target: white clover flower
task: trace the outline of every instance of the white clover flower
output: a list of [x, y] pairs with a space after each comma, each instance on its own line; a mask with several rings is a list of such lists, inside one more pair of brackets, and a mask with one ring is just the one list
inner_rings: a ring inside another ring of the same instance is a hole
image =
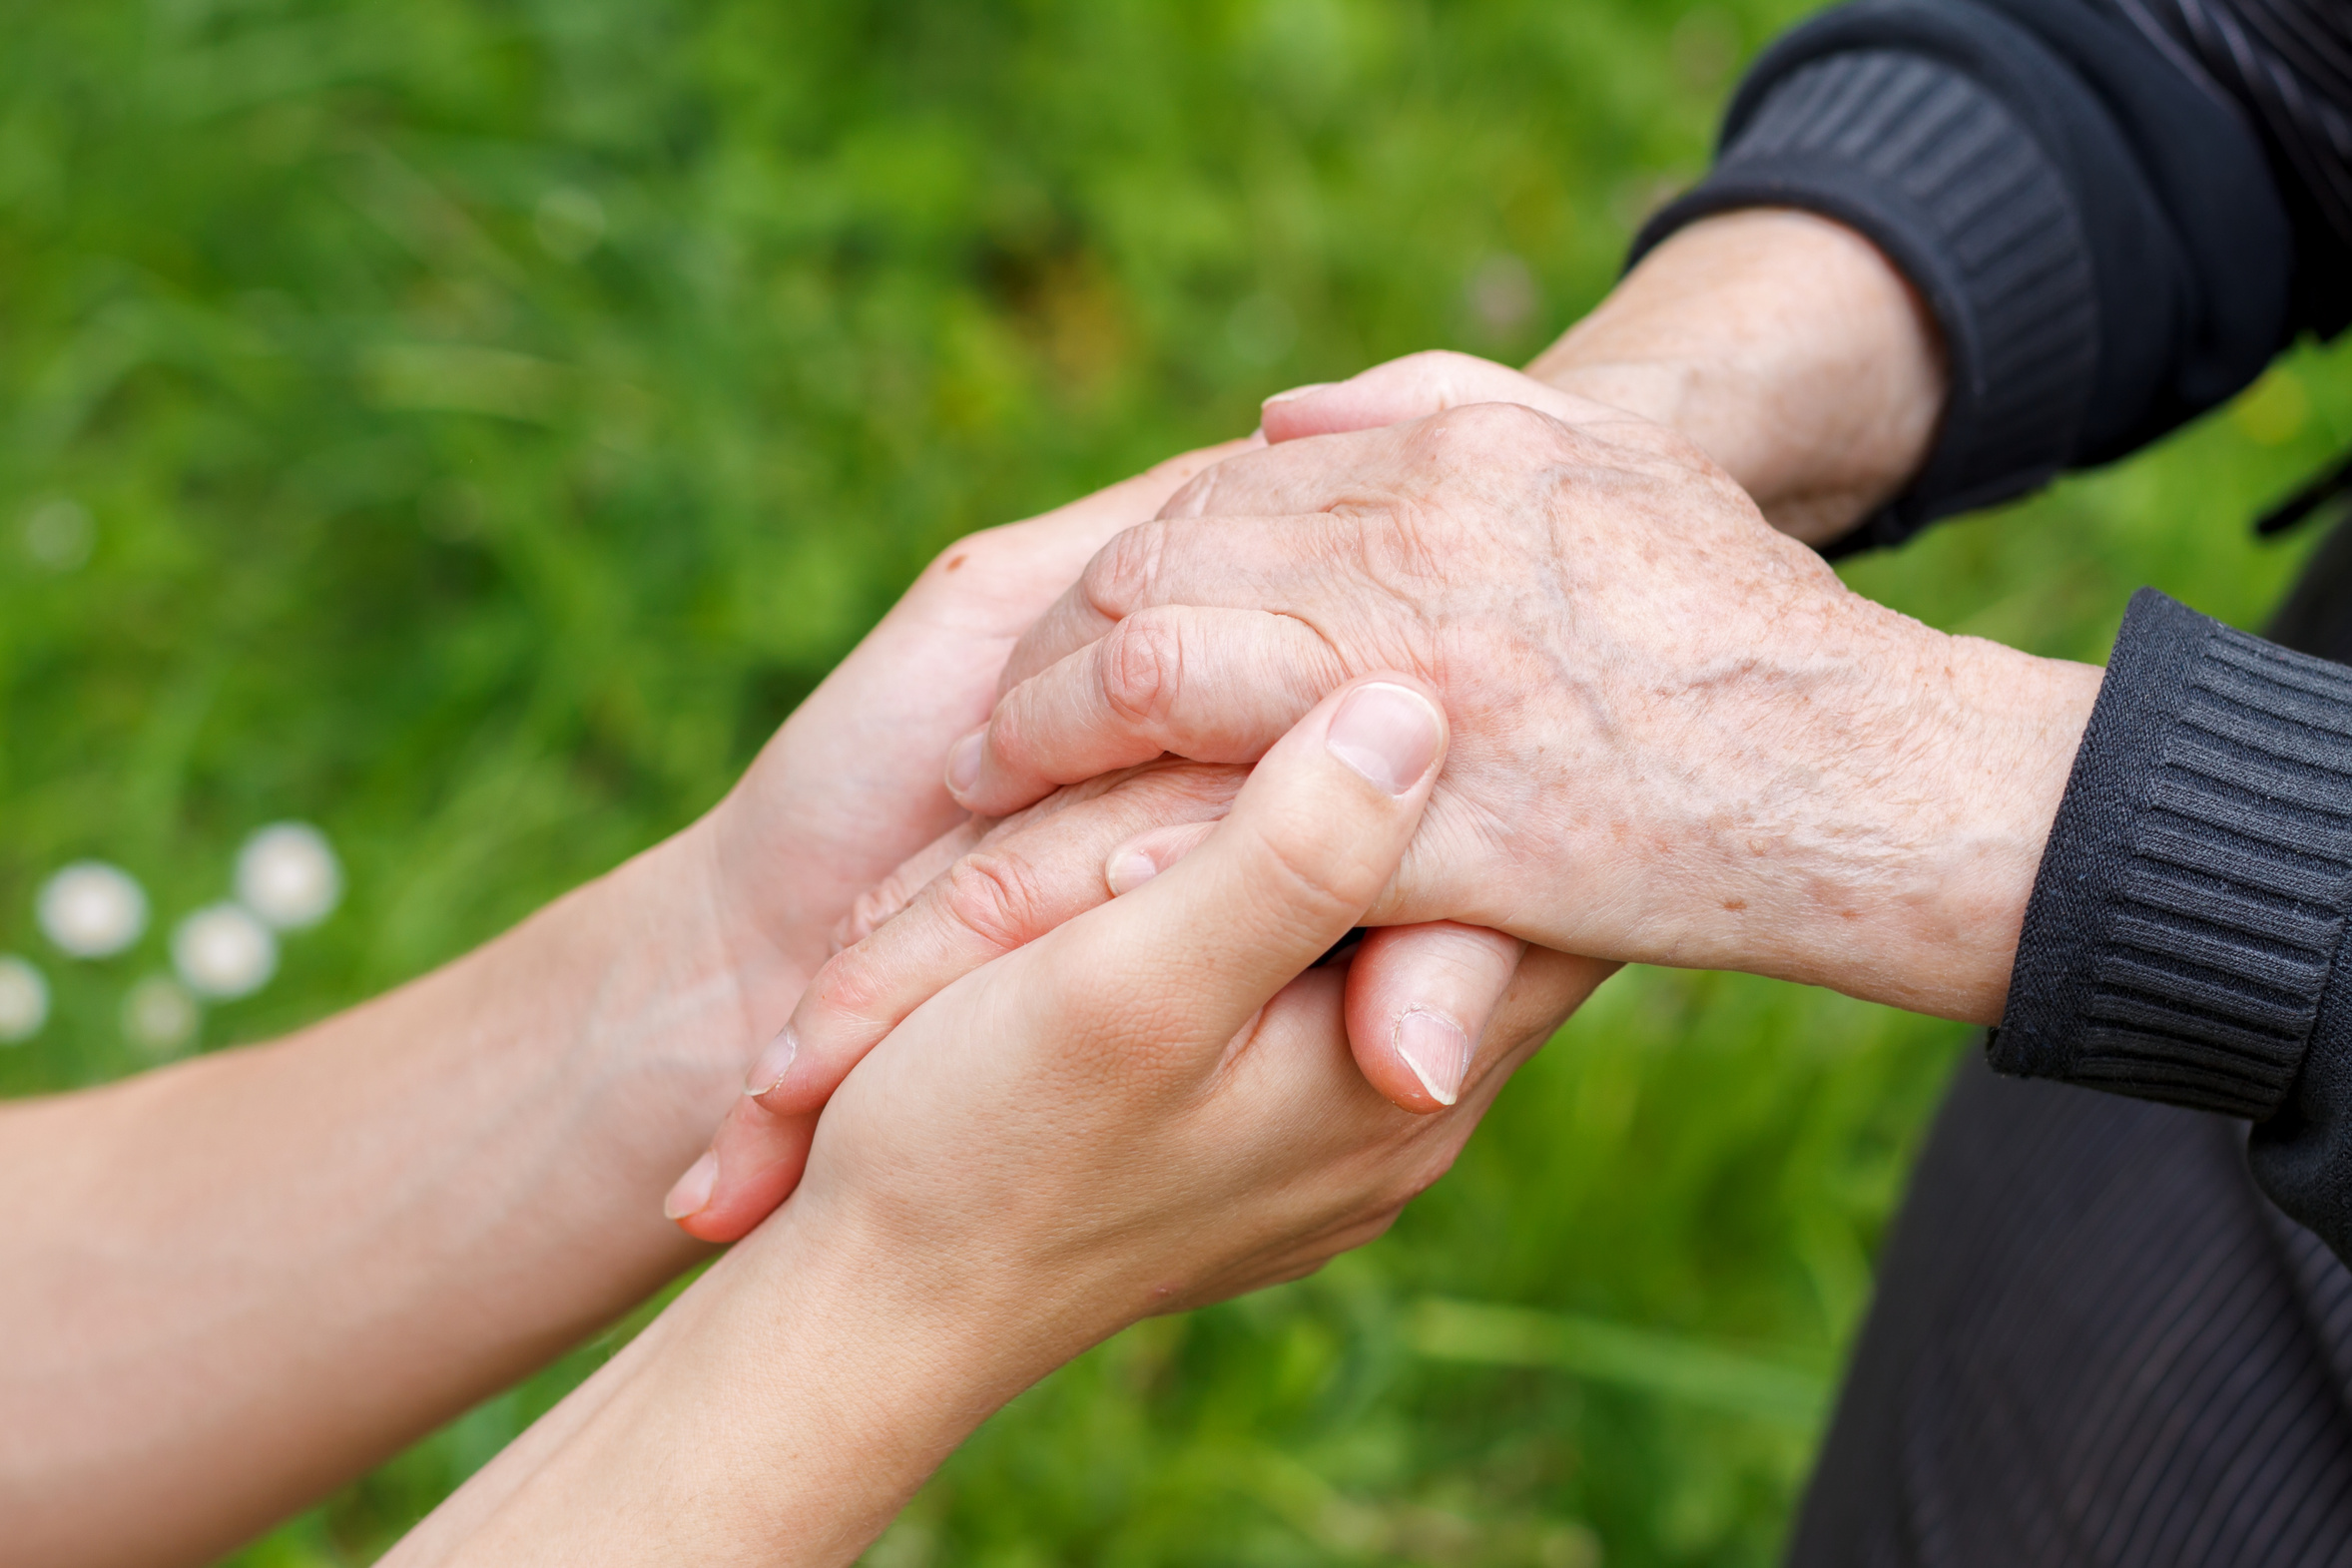
[[268, 924], [279, 929], [304, 928], [318, 923], [338, 905], [343, 887], [340, 865], [322, 832], [308, 824], [291, 821], [272, 824], [257, 831], [240, 851], [236, 869], [236, 889], [241, 902]]
[[147, 929], [148, 901], [139, 883], [120, 868], [92, 859], [70, 864], [52, 876], [39, 893], [36, 915], [43, 930], [60, 949], [75, 957], [96, 958], [113, 955], [134, 943]]
[[30, 1039], [40, 1031], [47, 1019], [50, 1004], [48, 986], [40, 970], [24, 958], [14, 955], [0, 955], [0, 1044], [14, 1044]]
[[278, 964], [277, 942], [270, 929], [238, 903], [220, 903], [199, 910], [182, 921], [173, 934], [171, 946], [174, 965], [182, 980], [200, 996], [221, 999], [237, 998], [256, 991], [272, 977]]
[[153, 1056], [175, 1052], [194, 1038], [201, 1019], [200, 1005], [179, 983], [163, 975], [151, 975], [137, 982], [126, 995], [122, 1011], [122, 1024], [127, 1037]]

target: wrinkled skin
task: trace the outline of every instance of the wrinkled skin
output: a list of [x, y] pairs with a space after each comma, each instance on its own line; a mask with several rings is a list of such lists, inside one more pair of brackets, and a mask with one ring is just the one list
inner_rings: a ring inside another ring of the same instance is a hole
[[1241, 453], [1192, 480], [1153, 520], [1115, 538], [1015, 650], [990, 724], [951, 754], [950, 786], [975, 811], [1013, 810], [1060, 784], [1162, 754], [1246, 764], [1329, 688], [1368, 669], [1403, 668], [1440, 690], [1458, 737], [1434, 805], [1376, 922], [1449, 917], [1556, 949], [1618, 959], [1754, 970], [1958, 1018], [1997, 1019], [2026, 898], [2098, 672], [1933, 631], [1852, 594], [1814, 553], [1772, 529], [1737, 485], [1672, 431], [1477, 361], [1461, 361], [1444, 411], [1381, 428], [1317, 434], [1364, 423], [1387, 401], [1427, 407], [1430, 380], [1409, 361], [1268, 408], [1269, 449]]

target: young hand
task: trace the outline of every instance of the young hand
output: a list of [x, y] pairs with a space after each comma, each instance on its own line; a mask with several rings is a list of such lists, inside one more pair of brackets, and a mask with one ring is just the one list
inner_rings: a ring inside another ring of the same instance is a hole
[[1003, 659], [1024, 630], [1110, 536], [1153, 513], [1180, 485], [1221, 457], [1260, 443], [1252, 439], [1189, 453], [1037, 518], [971, 535], [942, 552], [852, 653], [791, 716], [724, 801], [660, 852], [678, 862], [720, 951], [700, 961], [738, 988], [743, 1031], [727, 1043], [738, 1069], [774, 1030], [831, 950], [831, 935], [858, 896], [966, 815], [937, 783], [938, 760], [951, 740], [985, 715]]
[[1445, 723], [1423, 684], [1384, 673], [1337, 690], [1267, 754], [1207, 840], [1164, 873], [956, 980], [913, 1011], [852, 1073], [824, 1115], [800, 1192], [565, 1404], [479, 1475], [389, 1559], [390, 1563], [560, 1561], [832, 1564], [850, 1562], [943, 1455], [984, 1416], [1051, 1367], [1135, 1319], [1294, 1278], [1383, 1232], [1403, 1205], [1443, 1173], [1503, 1081], [1597, 975], [1578, 961], [1533, 954], [1466, 1072], [1458, 1106], [1428, 1117], [1397, 1110], [1366, 1085], [1346, 1046], [1338, 972], [1308, 967], [1360, 919], [1393, 871], [1428, 801], [1446, 747]]
[[[742, 1098], [672, 1195], [668, 1212], [688, 1233], [706, 1241], [731, 1242], [752, 1230], [798, 1183], [822, 1107], [857, 1064], [923, 1003], [966, 974], [1159, 874], [1209, 837], [1249, 775], [1241, 768], [1160, 762], [1063, 788], [1036, 805], [995, 823], [973, 820], [943, 836], [861, 900], [841, 932], [845, 947], [819, 971], [785, 1029], [750, 1072]], [[1402, 1109], [1427, 1114], [1455, 1102], [1473, 1053], [1520, 968], [1526, 944], [1490, 931], [1442, 922], [1369, 931], [1344, 967], [1344, 1008], [1352, 1049], [1370, 1084]], [[1544, 962], [1522, 984], [1563, 1015], [1610, 967]]]

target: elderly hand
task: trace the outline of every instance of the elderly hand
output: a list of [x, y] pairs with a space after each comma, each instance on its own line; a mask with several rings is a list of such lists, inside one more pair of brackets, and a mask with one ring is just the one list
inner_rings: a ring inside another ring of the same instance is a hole
[[[1015, 651], [995, 715], [950, 755], [949, 787], [977, 812], [1011, 811], [1060, 784], [1161, 755], [1246, 764], [1332, 688], [1372, 668], [1412, 670], [1441, 692], [1457, 737], [1436, 800], [1374, 922], [1457, 918], [1563, 951], [1672, 964], [1749, 969], [1953, 1017], [1997, 1019], [2031, 882], [2099, 677], [2097, 671], [1938, 633], [1853, 595], [1812, 552], [1770, 529], [1743, 492], [1692, 447], [1661, 426], [1462, 356], [1420, 356], [1268, 406], [1269, 449], [1242, 453], [1193, 480], [1153, 521], [1115, 538]], [[1434, 399], [1462, 405], [1391, 427], [1325, 435]]]

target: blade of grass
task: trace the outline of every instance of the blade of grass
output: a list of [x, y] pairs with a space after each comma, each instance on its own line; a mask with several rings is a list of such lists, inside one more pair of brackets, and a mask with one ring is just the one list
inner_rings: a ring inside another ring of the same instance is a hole
[[1587, 1316], [1431, 1297], [1416, 1304], [1408, 1319], [1408, 1340], [1420, 1355], [1437, 1360], [1561, 1371], [1582, 1378], [1810, 1430], [1821, 1422], [1831, 1390], [1827, 1376], [1792, 1365], [1778, 1357], [1761, 1357], [1686, 1336]]

